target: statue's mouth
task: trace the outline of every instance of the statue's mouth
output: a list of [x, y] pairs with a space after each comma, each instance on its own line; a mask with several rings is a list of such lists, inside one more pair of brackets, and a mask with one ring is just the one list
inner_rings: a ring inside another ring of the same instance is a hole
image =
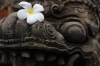
[[[10, 58], [11, 62], [16, 65], [17, 65], [21, 66], [19, 65], [30, 66], [28, 65], [37, 66], [60, 66], [58, 65], [63, 66], [83, 66], [87, 65], [88, 66], [88, 64], [91, 62], [89, 58], [88, 58], [89, 56], [85, 58], [82, 56], [81, 52], [76, 49], [75, 48], [73, 52], [73, 50], [69, 50], [72, 52], [68, 52], [66, 46], [62, 44], [58, 43], [58, 44], [54, 41], [56, 43], [51, 42], [53, 43], [46, 42], [43, 44], [42, 44], [38, 42], [28, 42], [22, 43], [12, 44], [14, 43], [10, 44], [12, 43], [8, 44], [0, 44], [0, 48], [3, 50], [7, 49], [9, 50], [6, 50], [6, 54], [3, 55], [4, 58], [2, 59], [4, 60], [8, 58]], [[89, 63], [87, 63], [88, 60]], [[39, 41], [38, 38], [37, 40]], [[90, 64], [89, 66], [91, 66]], [[49, 44], [46, 44], [47, 43]]]
[[[13, 64], [13, 65], [17, 65], [20, 66], [21, 65], [28, 66], [32, 65], [30, 66], [91, 66], [91, 60], [88, 58], [84, 58], [78, 53], [69, 54], [63, 53], [61, 54], [52, 52], [45, 50], [46, 51], [38, 50], [31, 50], [33, 49], [29, 50], [31, 49], [26, 50], [24, 49], [25, 50], [19, 49], [20, 50], [15, 49], [17, 50], [11, 50], [13, 49], [9, 50], [11, 49], [8, 50], [9, 52], [6, 51], [5, 55], [4, 53], [3, 56], [2, 60], [6, 60], [8, 57], [10, 60]], [[88, 64], [87, 62], [88, 60]]]

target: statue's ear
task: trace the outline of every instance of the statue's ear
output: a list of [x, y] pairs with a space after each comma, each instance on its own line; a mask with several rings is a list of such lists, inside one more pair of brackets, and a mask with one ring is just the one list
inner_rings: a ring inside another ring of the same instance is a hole
[[87, 24], [88, 28], [88, 31], [89, 35], [94, 36], [98, 33], [99, 28], [97, 28], [99, 27], [95, 24], [90, 23], [92, 24]]

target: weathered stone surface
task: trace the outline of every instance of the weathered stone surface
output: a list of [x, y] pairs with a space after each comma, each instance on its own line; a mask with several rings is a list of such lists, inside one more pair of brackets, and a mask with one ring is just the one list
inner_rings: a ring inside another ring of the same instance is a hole
[[[97, 0], [54, 0], [47, 0], [49, 1], [43, 0], [33, 0], [30, 2], [34, 5], [36, 3], [38, 3], [44, 6], [44, 11], [43, 13], [45, 17], [45, 20], [42, 22], [37, 22], [31, 25], [27, 24], [26, 21], [27, 20], [19, 20], [17, 17], [16, 13], [13, 13], [5, 18], [0, 20], [0, 49], [1, 49], [7, 52], [4, 53], [8, 53], [12, 63], [13, 63], [13, 66], [100, 66], [100, 22], [100, 18], [99, 14], [100, 10], [100, 2]], [[3, 55], [3, 61], [9, 60], [6, 58], [8, 58], [7, 55]]]

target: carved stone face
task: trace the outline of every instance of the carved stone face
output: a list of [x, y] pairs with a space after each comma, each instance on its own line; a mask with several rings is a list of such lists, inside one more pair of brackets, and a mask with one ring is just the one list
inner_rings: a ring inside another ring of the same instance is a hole
[[[6, 54], [3, 55], [3, 60], [7, 59], [8, 56], [9, 56], [12, 61], [13, 65], [14, 66], [18, 65], [19, 66], [99, 66], [100, 64], [100, 58], [99, 60], [100, 55], [99, 51], [100, 47], [99, 34], [99, 17], [96, 6], [94, 3], [94, 1], [88, 0], [68, 0], [57, 1], [51, 0], [47, 1], [39, 0], [33, 0], [35, 1], [31, 1], [33, 5], [35, 3], [39, 3], [43, 5], [45, 10], [43, 13], [45, 15], [45, 19], [44, 22], [37, 22], [31, 25], [28, 25], [25, 20], [22, 21], [17, 18], [16, 13], [14, 13], [5, 18], [1, 20], [0, 21], [0, 48], [7, 51]], [[10, 53], [8, 54], [7, 53], [7, 52]]]
[[[48, 21], [55, 27], [57, 31], [61, 33], [64, 37], [65, 43], [67, 47], [68, 52], [74, 54], [75, 52], [76, 54], [75, 55], [71, 56], [74, 58], [70, 59], [69, 61], [69, 65], [67, 66], [78, 66], [76, 65], [83, 66], [81, 65], [86, 66], [99, 66], [99, 64], [100, 60], [95, 58], [99, 58], [98, 52], [97, 45], [99, 49], [100, 48], [99, 45], [98, 40], [96, 38], [97, 34], [98, 36], [99, 30], [99, 21], [98, 12], [97, 14], [95, 6], [92, 1], [90, 1], [86, 4], [83, 2], [69, 1], [68, 3], [67, 1], [63, 7], [60, 7], [63, 5], [59, 5], [55, 3], [53, 6], [52, 4], [51, 13], [53, 16], [54, 17], [47, 17], [47, 21]], [[72, 59], [77, 58], [77, 55], [76, 57], [77, 52], [78, 54], [83, 55], [79, 58], [82, 60], [80, 60], [81, 62], [80, 63], [76, 63], [77, 60], [75, 59], [74, 65], [72, 62]], [[84, 57], [84, 58], [81, 57], [85, 56]], [[72, 65], [70, 65], [71, 62]], [[92, 60], [94, 61], [91, 61]]]

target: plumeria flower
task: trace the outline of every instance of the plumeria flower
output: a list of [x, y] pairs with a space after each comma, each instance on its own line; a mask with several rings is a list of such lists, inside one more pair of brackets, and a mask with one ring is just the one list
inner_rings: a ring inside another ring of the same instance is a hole
[[44, 9], [43, 6], [39, 4], [35, 4], [32, 8], [32, 5], [30, 3], [26, 2], [22, 1], [24, 2], [20, 2], [19, 5], [25, 9], [22, 9], [17, 12], [18, 19], [19, 18], [21, 20], [23, 20], [27, 18], [27, 22], [28, 24], [32, 24], [38, 21], [41, 22], [44, 20], [44, 15], [40, 12], [45, 10]]

